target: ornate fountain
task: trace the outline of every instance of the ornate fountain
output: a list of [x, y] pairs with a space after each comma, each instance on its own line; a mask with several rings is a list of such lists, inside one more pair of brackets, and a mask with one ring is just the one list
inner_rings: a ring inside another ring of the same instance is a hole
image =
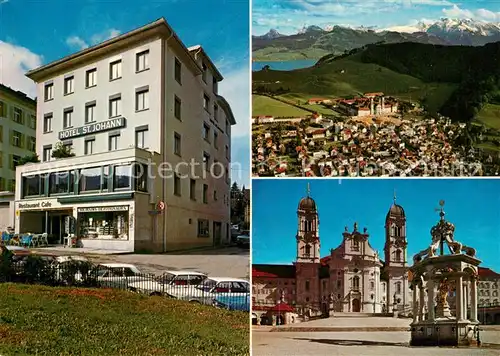
[[[468, 346], [476, 343], [476, 333], [478, 328], [477, 311], [477, 287], [478, 265], [482, 262], [476, 258], [476, 250], [466, 246], [454, 240], [455, 225], [445, 220], [444, 201], [440, 201], [440, 221], [431, 230], [432, 241], [430, 246], [416, 254], [413, 258], [414, 263], [410, 270], [413, 276], [410, 287], [413, 292], [413, 321], [411, 325], [411, 338], [410, 345], [415, 346]], [[449, 253], [445, 255], [445, 243]], [[454, 308], [450, 308], [450, 302], [454, 303]], [[470, 303], [470, 315], [468, 315], [468, 307]]]

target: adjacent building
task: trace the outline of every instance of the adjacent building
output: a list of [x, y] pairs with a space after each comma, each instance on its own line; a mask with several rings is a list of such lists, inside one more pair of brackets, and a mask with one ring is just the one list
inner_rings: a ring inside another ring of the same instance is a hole
[[406, 257], [406, 220], [404, 209], [394, 201], [386, 216], [386, 238], [383, 262], [369, 241], [369, 234], [366, 228], [360, 229], [356, 222], [350, 230], [346, 225], [339, 246], [331, 250], [327, 256], [320, 256], [319, 212], [315, 201], [308, 193], [299, 203], [297, 211], [297, 233], [296, 237], [297, 257], [293, 265], [253, 265], [253, 308], [256, 313], [264, 313], [282, 300], [294, 306], [299, 315], [312, 316], [327, 315], [331, 312], [348, 312], [381, 313], [397, 310], [407, 312], [410, 307], [410, 291], [408, 285], [408, 267]]
[[27, 76], [36, 82], [38, 95], [36, 149], [43, 162], [39, 164], [22, 166], [17, 169], [16, 204], [16, 232], [48, 233], [54, 240], [63, 243], [68, 234], [78, 238], [83, 247], [129, 251], [165, 251], [222, 244], [230, 240], [230, 173], [231, 128], [235, 120], [229, 104], [217, 91], [223, 77], [201, 46], [187, 48], [163, 18], [152, 23], [28, 72]]
[[36, 101], [30, 98], [24, 93], [10, 88], [0, 83], [0, 231], [14, 226], [14, 195], [16, 183], [15, 168], [19, 161], [24, 157], [33, 154], [36, 150]]

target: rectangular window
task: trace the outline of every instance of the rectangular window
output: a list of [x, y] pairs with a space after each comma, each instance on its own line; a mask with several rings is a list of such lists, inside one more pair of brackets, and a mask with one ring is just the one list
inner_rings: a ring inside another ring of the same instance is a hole
[[216, 201], [218, 200], [217, 192], [215, 189], [213, 192], [213, 200]]
[[218, 148], [218, 134], [215, 130], [214, 132], [214, 146], [217, 150]]
[[52, 146], [48, 146], [43, 148], [43, 162], [47, 162], [51, 160], [52, 150]]
[[203, 104], [206, 111], [209, 111], [210, 105], [210, 97], [206, 94], [204, 94], [204, 99]]
[[178, 120], [182, 120], [181, 117], [181, 100], [176, 96], [175, 95], [174, 102], [174, 115]]
[[225, 147], [226, 158], [229, 160], [230, 158], [230, 154], [229, 147], [227, 144]]
[[45, 84], [44, 97], [45, 101], [53, 100], [54, 96], [54, 84], [52, 83], [47, 83], [49, 84]]
[[209, 168], [210, 156], [208, 153], [204, 152], [203, 155], [203, 163], [204, 167], [208, 172]]
[[141, 131], [136, 131], [136, 147], [145, 149], [148, 146], [147, 143], [148, 130], [139, 130]]
[[85, 123], [91, 123], [96, 121], [95, 116], [96, 103], [87, 103], [85, 107]]
[[132, 185], [132, 166], [130, 165], [121, 165], [119, 166], [115, 166], [114, 173], [115, 173], [114, 180], [114, 185], [115, 189], [131, 189]]
[[36, 152], [36, 141], [35, 137], [31, 136], [29, 136], [28, 139], [28, 146], [27, 144], [28, 149], [32, 152]]
[[181, 196], [181, 180], [178, 174], [176, 172], [174, 175], [174, 194], [178, 196]]
[[202, 63], [202, 78], [205, 83], [207, 82], [207, 65], [204, 63]]
[[95, 68], [91, 69], [86, 71], [86, 88], [90, 88], [96, 86], [97, 84], [97, 69]]
[[4, 102], [0, 101], [0, 117], [5, 117], [7, 116], [7, 112], [6, 105]]
[[53, 116], [51, 112], [50, 114], [46, 114], [44, 117], [44, 123], [43, 130], [44, 128], [44, 133], [47, 133], [52, 132], [52, 118]]
[[218, 92], [218, 82], [216, 78], [214, 76], [213, 78], [213, 90], [214, 94], [217, 94]]
[[109, 101], [109, 115], [111, 118], [120, 116], [121, 114], [121, 95], [117, 97], [112, 97]]
[[198, 219], [198, 236], [201, 237], [209, 237], [209, 220], [203, 219]]
[[23, 136], [22, 138], [23, 134], [17, 131], [12, 131], [12, 141], [11, 143], [13, 146], [21, 148], [22, 146], [22, 142]]
[[64, 78], [64, 95], [66, 95], [74, 93], [74, 76], [71, 76]]
[[149, 109], [149, 90], [143, 90], [136, 92], [136, 111], [140, 111]]
[[181, 78], [182, 76], [182, 69], [181, 62], [176, 58], [175, 57], [174, 75], [176, 81], [180, 84], [182, 84]]
[[67, 108], [69, 109], [65, 109], [63, 115], [63, 127], [64, 129], [72, 127], [72, 122], [73, 108]]
[[196, 200], [196, 180], [194, 179], [190, 179], [190, 199], [192, 200]]
[[112, 135], [114, 136], [109, 136], [109, 142], [108, 147], [109, 151], [113, 151], [118, 149], [118, 145], [119, 135]]
[[50, 195], [57, 194], [62, 194], [66, 193], [66, 195], [69, 191], [69, 176], [68, 172], [62, 172], [58, 173], [51, 173], [49, 176], [49, 193]]
[[213, 110], [214, 110], [213, 114], [215, 122], [216, 121], [218, 121], [218, 105], [215, 104]]
[[29, 176], [23, 176], [22, 179], [22, 195], [23, 197], [32, 196], [40, 196], [44, 188], [42, 184], [44, 181], [40, 175], [31, 175]]
[[14, 112], [13, 121], [20, 124], [23, 124], [22, 114], [22, 110], [18, 108], [14, 108]]
[[110, 81], [118, 79], [122, 77], [122, 61], [120, 60], [116, 60], [118, 61], [111, 62], [110, 65]]
[[111, 177], [110, 170], [110, 166], [105, 166], [101, 168], [103, 169], [103, 170], [101, 182], [101, 190], [104, 191], [108, 191], [108, 183]]
[[84, 154], [86, 155], [90, 155], [94, 153], [95, 139], [85, 140]]
[[207, 204], [208, 202], [208, 186], [209, 185], [205, 184], [203, 186], [203, 203]]
[[30, 117], [30, 126], [28, 126], [32, 129], [36, 130], [36, 116], [31, 114]]
[[136, 163], [137, 164], [134, 164], [135, 175], [134, 173], [135, 179], [135, 189], [136, 191], [147, 192], [148, 190], [148, 166], [145, 164], [140, 163]]
[[208, 124], [204, 123], [203, 128], [203, 138], [207, 141], [209, 142], [210, 138], [210, 126]]
[[101, 187], [101, 183], [102, 167], [96, 167], [94, 168], [86, 168], [80, 170], [79, 179], [79, 188], [81, 192], [99, 191]]
[[174, 132], [174, 154], [181, 156], [181, 135], [176, 132]]
[[149, 50], [146, 50], [136, 54], [136, 72], [145, 71], [143, 70], [149, 69]]

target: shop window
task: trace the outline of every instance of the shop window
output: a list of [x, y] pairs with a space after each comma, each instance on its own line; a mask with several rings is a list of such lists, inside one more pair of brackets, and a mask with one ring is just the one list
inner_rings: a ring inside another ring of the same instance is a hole
[[131, 165], [121, 165], [119, 166], [115, 166], [114, 173], [114, 189], [123, 189], [121, 190], [127, 189], [131, 189], [132, 185], [131, 183], [132, 173], [132, 169]]
[[98, 207], [80, 208], [78, 210], [78, 219], [80, 230], [80, 234], [82, 238], [95, 239], [128, 239], [129, 233], [129, 215], [128, 206], [113, 206], [109, 207], [105, 206], [96, 206]]
[[109, 166], [105, 166], [101, 169], [103, 169], [102, 179], [101, 186], [103, 191], [108, 191], [108, 183], [110, 176], [110, 168]]
[[57, 194], [67, 194], [69, 191], [69, 173], [67, 172], [60, 172], [56, 173], [51, 173], [49, 176], [49, 193], [50, 195]]
[[102, 172], [101, 167], [96, 167], [94, 168], [88, 168], [80, 170], [79, 182], [79, 186], [80, 192], [99, 191], [101, 186], [101, 174]]

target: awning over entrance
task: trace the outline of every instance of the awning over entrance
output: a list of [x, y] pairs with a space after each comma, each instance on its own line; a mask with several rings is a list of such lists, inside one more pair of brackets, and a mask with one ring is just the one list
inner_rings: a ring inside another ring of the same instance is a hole
[[279, 303], [273, 307], [269, 309], [269, 311], [274, 312], [293, 312], [295, 311], [293, 307], [292, 307], [286, 303], [282, 302], [284, 303]]

